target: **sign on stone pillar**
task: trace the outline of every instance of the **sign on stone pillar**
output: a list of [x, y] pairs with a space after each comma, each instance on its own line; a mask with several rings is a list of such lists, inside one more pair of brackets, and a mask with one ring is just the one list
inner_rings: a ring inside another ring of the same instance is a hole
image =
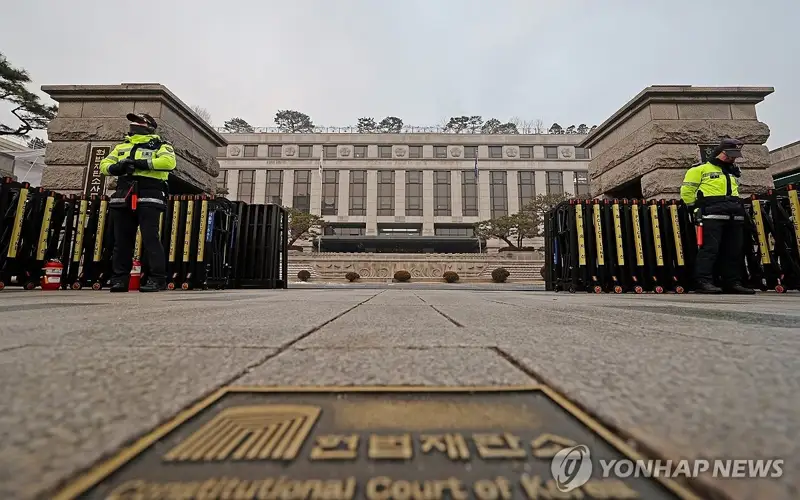
[[98, 146], [91, 148], [90, 162], [88, 167], [84, 189], [84, 194], [88, 196], [95, 195], [101, 196], [105, 194], [105, 178], [100, 171], [100, 163], [110, 152], [111, 148], [107, 146]]
[[718, 144], [706, 145], [708, 144], [700, 144], [698, 146], [700, 150], [700, 159], [701, 163], [705, 163], [715, 156], [714, 151]]

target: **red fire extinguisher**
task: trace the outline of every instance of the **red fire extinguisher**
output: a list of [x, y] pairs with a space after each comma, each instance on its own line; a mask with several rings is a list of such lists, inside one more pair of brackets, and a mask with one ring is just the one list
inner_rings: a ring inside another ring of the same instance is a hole
[[61, 278], [63, 270], [63, 264], [59, 261], [54, 259], [46, 262], [43, 268], [43, 277], [41, 283], [41, 290], [58, 290], [61, 285]]
[[129, 291], [138, 291], [140, 286], [141, 275], [142, 269], [140, 260], [134, 259], [129, 282]]

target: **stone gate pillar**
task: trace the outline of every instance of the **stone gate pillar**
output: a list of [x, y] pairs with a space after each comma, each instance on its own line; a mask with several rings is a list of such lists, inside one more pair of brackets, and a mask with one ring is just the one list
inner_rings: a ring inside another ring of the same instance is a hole
[[743, 170], [740, 190], [742, 195], [763, 191], [773, 186], [772, 177], [768, 171], [770, 160], [768, 148], [764, 145], [770, 134], [768, 126], [757, 119], [756, 105], [775, 90], [770, 87], [721, 87], [653, 86], [645, 89], [593, 131], [579, 146], [592, 149], [592, 158], [589, 165], [591, 194], [595, 197], [603, 195], [610, 197], [678, 198], [683, 176], [688, 168], [701, 160], [701, 151], [719, 143], [720, 138], [727, 136], [744, 141], [743, 159], [736, 162]]
[[173, 144], [177, 158], [177, 166], [170, 178], [170, 191], [184, 193], [215, 193], [215, 179], [219, 173], [219, 164], [216, 158], [217, 147], [227, 146], [227, 141], [183, 102], [165, 87], [159, 84], [122, 84], [118, 85], [65, 85], [43, 86], [42, 90], [59, 103], [58, 115], [48, 124], [48, 143], [45, 155], [45, 167], [42, 177], [42, 187], [66, 194], [89, 193], [91, 187], [99, 186], [98, 173], [94, 167], [98, 161], [97, 157], [108, 150], [102, 147], [110, 147], [122, 141], [128, 129], [127, 114], [133, 112], [150, 114], [158, 123], [157, 133]]

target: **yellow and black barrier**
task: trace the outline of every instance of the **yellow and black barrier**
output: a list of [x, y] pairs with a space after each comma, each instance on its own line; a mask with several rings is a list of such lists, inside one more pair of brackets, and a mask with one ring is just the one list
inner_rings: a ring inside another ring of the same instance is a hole
[[[169, 197], [167, 210], [162, 216], [159, 229], [165, 253], [169, 289], [193, 289], [249, 287], [287, 288], [286, 265], [288, 223], [286, 210], [276, 205], [252, 205], [204, 195], [174, 195]], [[0, 180], [0, 291], [7, 286], [19, 286], [30, 290], [40, 285], [46, 262], [59, 262], [63, 267], [59, 284], [63, 290], [89, 288], [99, 290], [109, 285], [114, 242], [112, 219], [107, 197], [64, 195], [4, 178]], [[142, 259], [143, 278], [147, 275], [148, 263], [141, 249], [141, 234], [137, 232], [134, 260]]]
[[[697, 250], [696, 228], [684, 203], [677, 200], [646, 200], [634, 199], [590, 200], [572, 199], [557, 205], [545, 218], [545, 273], [546, 289], [553, 291], [623, 292], [683, 293], [694, 289], [694, 267]], [[755, 289], [783, 291], [800, 288], [800, 202], [797, 189], [792, 185], [743, 201], [748, 217], [745, 223], [744, 259], [741, 264], [746, 283]]]

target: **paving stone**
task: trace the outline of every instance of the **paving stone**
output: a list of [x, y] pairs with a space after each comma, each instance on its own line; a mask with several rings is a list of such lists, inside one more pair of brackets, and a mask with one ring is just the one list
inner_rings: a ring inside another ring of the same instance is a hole
[[492, 350], [480, 348], [431, 348], [427, 349], [381, 348], [363, 349], [349, 348], [341, 349], [316, 348], [299, 350], [292, 349], [273, 358], [236, 381], [241, 385], [442, 385], [446, 386], [531, 384], [536, 382], [514, 367]]
[[0, 426], [0, 440], [3, 450], [0, 454], [0, 498], [27, 499], [41, 494], [61, 481], [171, 417], [188, 405], [245, 371], [247, 367], [264, 359], [273, 351], [260, 349], [134, 348], [86, 345], [82, 347], [28, 347], [0, 353]]

